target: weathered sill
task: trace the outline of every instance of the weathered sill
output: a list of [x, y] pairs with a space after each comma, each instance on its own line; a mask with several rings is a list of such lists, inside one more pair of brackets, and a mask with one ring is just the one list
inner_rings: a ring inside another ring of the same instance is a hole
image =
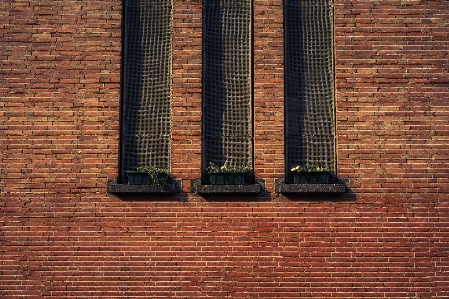
[[264, 180], [256, 180], [254, 184], [236, 185], [218, 185], [202, 184], [201, 179], [193, 179], [191, 182], [191, 193], [206, 194], [235, 194], [252, 195], [256, 195], [260, 193], [264, 190]]
[[170, 184], [168, 184], [162, 187], [153, 185], [139, 185], [119, 184], [116, 179], [109, 179], [107, 187], [107, 192], [115, 194], [128, 193], [181, 193], [181, 179], [175, 180]]
[[293, 184], [285, 183], [285, 179], [276, 179], [275, 186], [275, 192], [278, 193], [301, 194], [344, 194], [346, 191], [346, 186], [343, 182], [337, 181], [337, 183], [331, 184]]

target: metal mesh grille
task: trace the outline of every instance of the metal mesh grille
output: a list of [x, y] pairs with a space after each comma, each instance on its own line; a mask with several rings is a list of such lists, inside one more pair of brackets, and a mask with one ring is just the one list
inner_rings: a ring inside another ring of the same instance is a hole
[[335, 137], [333, 71], [333, 53], [332, 0], [285, 0], [285, 99], [286, 133], [286, 155], [287, 179], [291, 181], [289, 169], [294, 165], [322, 166], [335, 170]]
[[122, 134], [121, 138], [122, 146], [122, 178], [125, 171], [134, 169], [141, 166], [152, 166], [169, 169], [170, 165], [170, 132], [171, 70], [172, 36], [172, 9], [171, 0], [124, 0], [123, 70], [122, 113]]
[[252, 165], [252, 149], [253, 145], [252, 130], [251, 52], [251, 0], [204, 0], [203, 5], [203, 164], [207, 166], [210, 161], [220, 166], [225, 162], [230, 166]]

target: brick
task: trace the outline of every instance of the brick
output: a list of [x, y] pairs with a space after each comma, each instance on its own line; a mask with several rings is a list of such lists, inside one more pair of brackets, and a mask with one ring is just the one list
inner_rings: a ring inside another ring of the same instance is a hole
[[119, 163], [121, 16], [121, 1], [5, 1], [1, 14], [0, 129], [0, 246], [2, 254], [0, 292], [4, 298], [41, 297], [70, 298], [223, 298], [447, 298], [448, 271], [447, 250], [449, 239], [448, 222], [449, 178], [447, 169], [449, 136], [448, 81], [449, 9], [445, 0], [334, 0], [336, 137], [338, 177], [349, 181], [350, 194], [341, 197], [284, 195], [274, 193], [275, 179], [284, 177], [284, 101], [283, 4], [281, 0], [253, 2], [253, 31], [254, 165], [257, 178], [265, 180], [265, 193], [255, 197], [232, 195], [214, 197], [191, 194], [191, 180], [201, 176], [202, 34], [202, 4], [199, 0], [173, 1], [173, 61], [171, 170], [175, 178], [182, 180], [182, 192], [171, 196], [150, 195], [118, 196], [106, 193], [107, 179], [117, 177]]

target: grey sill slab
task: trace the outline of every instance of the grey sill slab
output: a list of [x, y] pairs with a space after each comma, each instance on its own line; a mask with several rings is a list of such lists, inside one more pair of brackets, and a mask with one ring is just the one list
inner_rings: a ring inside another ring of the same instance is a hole
[[119, 184], [116, 179], [110, 179], [108, 183], [107, 189], [108, 193], [118, 194], [123, 193], [181, 193], [181, 180], [174, 180], [174, 182], [168, 185], [163, 186], [163, 187], [151, 185], [139, 185]]
[[275, 192], [278, 193], [303, 194], [344, 194], [346, 191], [346, 185], [342, 182], [338, 182], [334, 184], [289, 184], [285, 183], [285, 179], [276, 179], [275, 186]]
[[256, 195], [260, 193], [264, 190], [264, 184], [263, 180], [256, 180], [255, 184], [241, 185], [210, 185], [202, 184], [201, 179], [193, 179], [191, 182], [191, 192], [201, 194], [239, 194]]

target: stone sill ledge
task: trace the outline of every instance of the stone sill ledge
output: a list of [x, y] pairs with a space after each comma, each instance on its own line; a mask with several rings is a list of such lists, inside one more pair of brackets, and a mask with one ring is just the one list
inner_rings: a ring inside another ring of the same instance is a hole
[[255, 184], [241, 185], [208, 185], [202, 184], [201, 179], [193, 179], [191, 182], [191, 193], [204, 194], [233, 194], [252, 195], [256, 195], [260, 193], [264, 190], [264, 180], [256, 180]]
[[344, 194], [346, 191], [346, 185], [342, 182], [338, 182], [334, 184], [289, 184], [285, 183], [285, 179], [276, 179], [275, 184], [275, 192], [278, 193], [301, 194]]
[[115, 194], [128, 193], [181, 193], [181, 180], [177, 179], [171, 184], [162, 187], [158, 186], [150, 185], [139, 185], [119, 184], [116, 179], [109, 179], [107, 187], [107, 192]]
[[[193, 179], [191, 182], [191, 193], [204, 194], [231, 194], [256, 195], [263, 192], [265, 186], [264, 181], [259, 179], [253, 184], [245, 185], [208, 185], [202, 184], [201, 179]], [[289, 184], [285, 183], [285, 179], [275, 179], [275, 193], [296, 194], [342, 194], [346, 193], [346, 187], [345, 183], [340, 181], [334, 184]], [[107, 187], [107, 192], [112, 194], [133, 193], [137, 194], [142, 193], [160, 193], [164, 194], [177, 193], [181, 193], [182, 191], [181, 185], [183, 180], [177, 179], [171, 184], [162, 187], [150, 185], [137, 185], [119, 184], [116, 179], [109, 179]]]

